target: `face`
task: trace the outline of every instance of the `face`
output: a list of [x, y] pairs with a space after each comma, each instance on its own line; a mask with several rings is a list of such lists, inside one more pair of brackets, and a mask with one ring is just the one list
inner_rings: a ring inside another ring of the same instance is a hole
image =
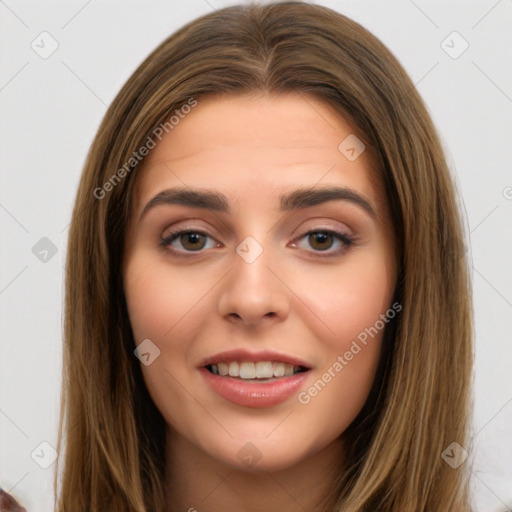
[[285, 469], [304, 460], [335, 442], [361, 410], [371, 387], [379, 359], [383, 329], [388, 322], [396, 278], [396, 268], [393, 233], [382, 190], [372, 171], [368, 151], [362, 151], [350, 125], [328, 105], [311, 97], [289, 94], [272, 97], [244, 95], [201, 99], [196, 107], [169, 132], [149, 154], [137, 179], [132, 215], [128, 228], [123, 269], [125, 295], [135, 342], [140, 348], [143, 375], [151, 397], [168, 424], [170, 442], [181, 439], [206, 456], [237, 468], [264, 471]]

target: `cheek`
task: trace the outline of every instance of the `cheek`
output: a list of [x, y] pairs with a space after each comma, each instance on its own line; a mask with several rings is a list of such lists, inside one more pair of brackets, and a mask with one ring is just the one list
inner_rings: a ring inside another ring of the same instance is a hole
[[380, 312], [378, 307], [369, 307], [364, 311], [354, 311], [354, 315], [343, 315], [333, 316], [332, 320], [337, 336], [324, 345], [325, 355], [313, 378], [297, 397], [301, 411], [301, 422], [316, 422], [311, 418], [318, 418], [322, 425], [322, 435], [332, 440], [346, 430], [357, 416], [365, 403], [374, 381], [380, 358], [384, 328], [379, 329], [375, 327], [376, 322], [380, 322], [379, 317]]
[[139, 250], [129, 261], [126, 267], [124, 286], [129, 316], [136, 346], [148, 338], [159, 350], [159, 356], [150, 364], [141, 366], [146, 385], [153, 400], [166, 419], [172, 423], [179, 423], [179, 417], [175, 417], [178, 409], [183, 416], [197, 414], [186, 390], [190, 375], [195, 369], [191, 351], [193, 347], [190, 342], [201, 328], [205, 305], [201, 300], [213, 286], [205, 276], [198, 277], [196, 283], [191, 278], [191, 273], [178, 269], [173, 271], [170, 266]]
[[375, 329], [380, 332], [386, 324], [382, 324], [381, 315], [386, 314], [393, 296], [395, 281], [393, 269], [382, 253], [369, 254], [356, 254], [337, 268], [333, 267], [316, 272], [300, 270], [294, 282], [299, 284], [298, 296], [304, 297], [311, 313], [303, 318], [310, 318], [309, 325], [329, 348], [333, 351], [342, 353], [350, 348], [353, 340], [365, 338], [369, 330], [373, 333], [374, 345], [379, 345]]
[[[154, 339], [156, 343], [161, 343], [165, 340], [172, 339], [180, 340], [188, 332], [197, 327], [198, 323], [190, 320], [202, 309], [201, 299], [212, 287], [215, 281], [209, 282], [207, 276], [195, 274], [178, 269], [172, 269], [169, 265], [156, 259], [150, 255], [146, 257], [142, 251], [131, 259], [126, 268], [125, 277], [125, 292], [127, 300], [127, 305], [135, 342], [140, 343], [144, 338]], [[181, 336], [176, 335], [181, 332]]]
[[303, 315], [309, 327], [321, 341], [323, 350], [315, 380], [298, 398], [309, 414], [321, 416], [330, 415], [332, 411], [341, 411], [333, 414], [332, 428], [336, 431], [343, 431], [357, 415], [364, 403], [372, 386], [380, 358], [383, 332], [396, 314], [391, 304], [395, 283], [393, 269], [381, 254], [370, 254], [352, 259], [335, 271], [324, 275], [320, 273], [304, 272], [300, 281], [302, 289], [299, 293], [306, 297], [308, 309], [315, 314]]
[[136, 345], [149, 338], [160, 351], [157, 359], [150, 365], [142, 367], [148, 388], [170, 389], [179, 387], [172, 377], [176, 378], [178, 383], [185, 382], [196, 369], [198, 357], [194, 350], [198, 350], [193, 341], [201, 337], [201, 333], [208, 330], [205, 323], [212, 315], [211, 293], [217, 283], [223, 270], [211, 269], [206, 273], [184, 267], [173, 267], [163, 259], [155, 258], [154, 254], [148, 254], [139, 249], [128, 262], [125, 271], [124, 285], [128, 311], [133, 334]]

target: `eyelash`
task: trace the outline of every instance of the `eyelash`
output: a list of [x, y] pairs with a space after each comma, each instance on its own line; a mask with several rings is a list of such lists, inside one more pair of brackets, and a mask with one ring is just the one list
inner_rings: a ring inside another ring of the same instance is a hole
[[[318, 257], [324, 258], [335, 257], [345, 253], [354, 243], [354, 238], [344, 233], [328, 229], [314, 229], [304, 233], [296, 239], [301, 240], [309, 235], [316, 234], [323, 234], [332, 235], [334, 238], [343, 243], [344, 247], [343, 247], [334, 253], [330, 252], [330, 248], [323, 251], [314, 251]], [[214, 238], [201, 230], [187, 229], [171, 232], [159, 241], [159, 245], [166, 250], [170, 250], [175, 255], [183, 257], [191, 257], [182, 253], [184, 251], [179, 251], [171, 247], [170, 244], [181, 236], [187, 234], [195, 234], [210, 238]], [[196, 251], [189, 251], [185, 250], [185, 253], [199, 253], [203, 252], [203, 248]]]

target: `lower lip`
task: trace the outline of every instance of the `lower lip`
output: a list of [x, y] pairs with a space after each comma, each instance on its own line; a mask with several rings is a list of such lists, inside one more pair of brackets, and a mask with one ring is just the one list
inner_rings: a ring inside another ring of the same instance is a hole
[[257, 383], [253, 382], [244, 382], [243, 380], [211, 373], [210, 371], [203, 367], [200, 370], [205, 380], [215, 392], [224, 398], [238, 405], [255, 408], [260, 408], [269, 407], [283, 402], [297, 392], [305, 380], [309, 375], [309, 371], [300, 372], [292, 376], [279, 378], [279, 380], [268, 382]]

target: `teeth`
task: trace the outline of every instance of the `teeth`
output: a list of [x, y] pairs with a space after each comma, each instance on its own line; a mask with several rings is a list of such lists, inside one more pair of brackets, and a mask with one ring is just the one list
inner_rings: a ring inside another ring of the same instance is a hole
[[285, 363], [274, 363], [274, 367], [273, 372], [274, 377], [281, 377], [285, 375]]
[[256, 379], [268, 379], [273, 377], [277, 378], [287, 376], [292, 376], [300, 370], [300, 367], [281, 362], [260, 361], [255, 363], [253, 362], [220, 362], [211, 366], [212, 373], [227, 376], [236, 377], [249, 380]]
[[228, 372], [231, 377], [238, 377], [239, 375], [239, 366], [238, 362], [233, 362], [229, 364], [229, 370]]
[[273, 376], [273, 370], [272, 363], [270, 362], [258, 362], [254, 364], [255, 368], [255, 373], [257, 378], [272, 378]]
[[252, 362], [242, 362], [239, 367], [240, 369], [239, 374], [240, 378], [245, 379], [253, 379], [256, 377], [256, 373], [255, 364]]

